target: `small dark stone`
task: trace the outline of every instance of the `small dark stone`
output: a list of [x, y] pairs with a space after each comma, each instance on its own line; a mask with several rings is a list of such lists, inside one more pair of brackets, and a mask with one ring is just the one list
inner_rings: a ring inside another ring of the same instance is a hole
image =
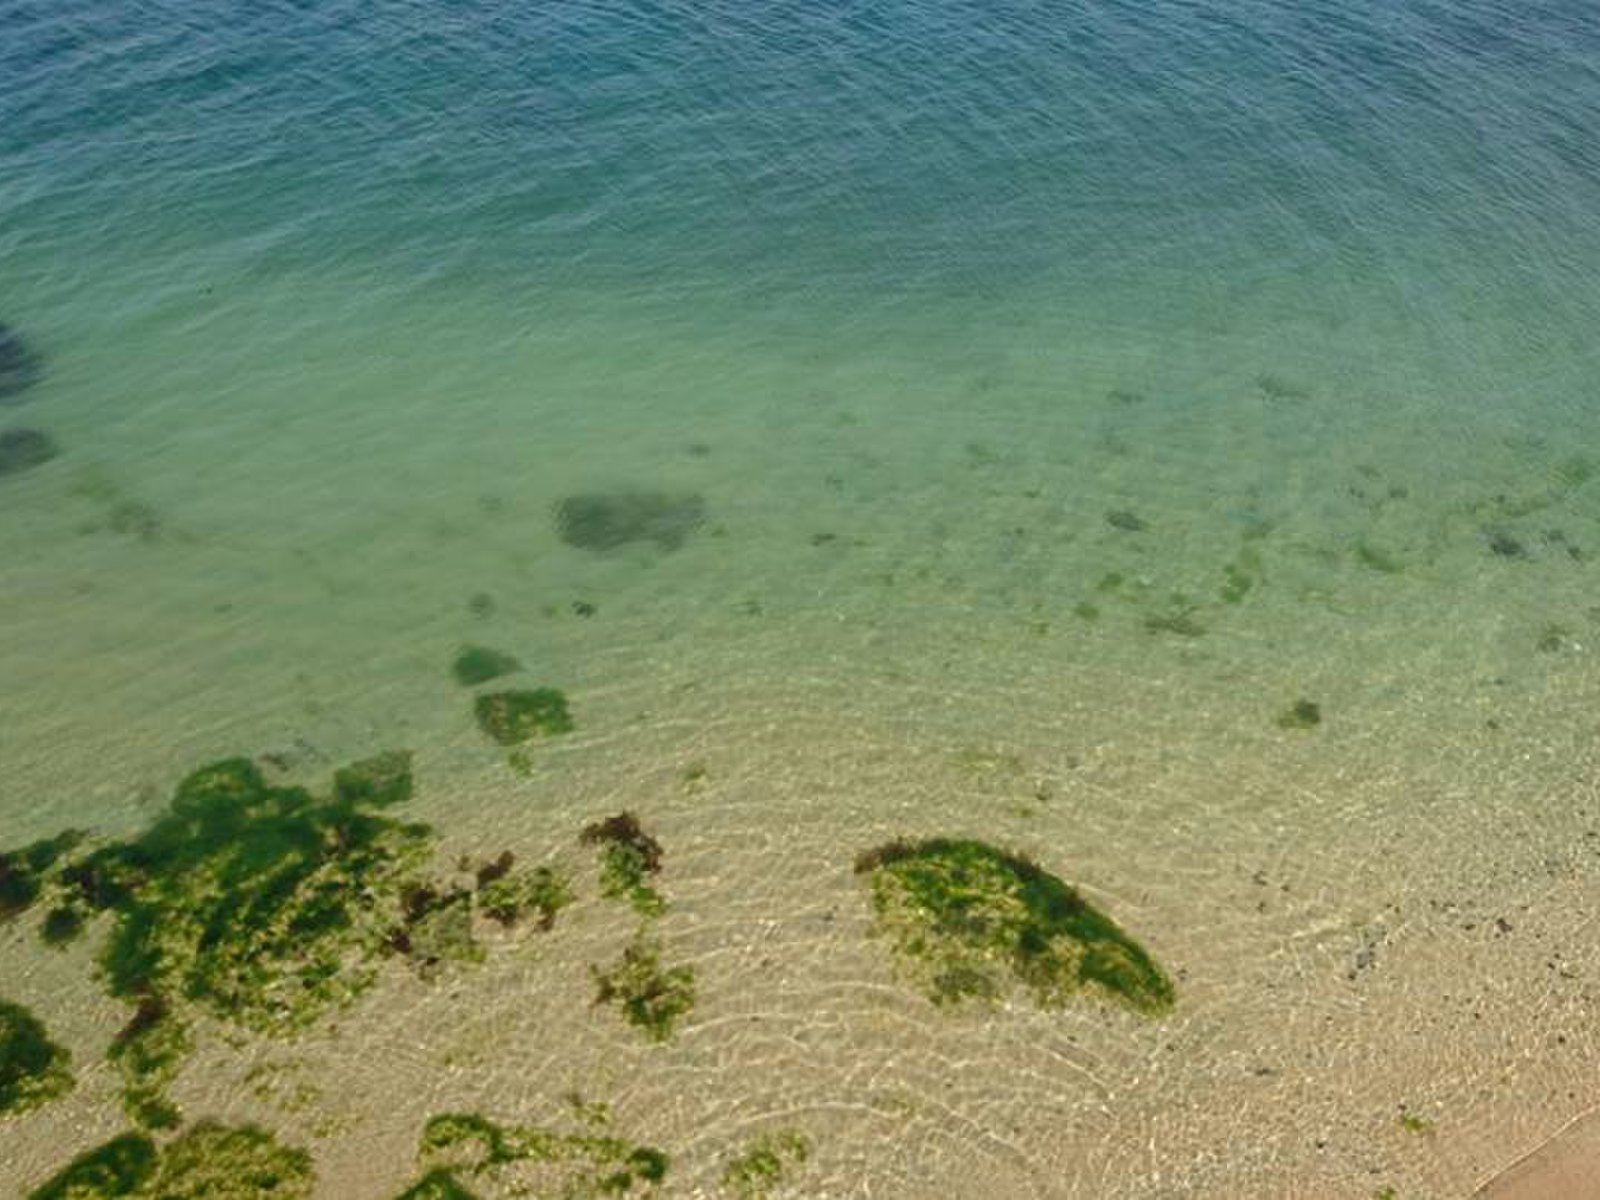
[[1115, 510], [1107, 512], [1106, 517], [1109, 524], [1115, 528], [1128, 532], [1141, 532], [1148, 528], [1147, 523], [1130, 510]]
[[575, 547], [599, 551], [614, 549], [632, 542], [652, 542], [664, 550], [676, 550], [705, 519], [705, 506], [701, 495], [690, 493], [679, 494], [656, 492], [620, 492], [576, 495], [563, 500], [556, 506], [556, 522], [562, 540]]
[[0, 432], [0, 476], [19, 473], [42, 464], [58, 456], [60, 451], [53, 439], [47, 434], [34, 429], [12, 429]]
[[1501, 557], [1513, 559], [1524, 559], [1528, 557], [1526, 548], [1520, 540], [1503, 530], [1494, 530], [1487, 533], [1489, 547], [1494, 554]]
[[41, 356], [14, 330], [0, 321], [0, 402], [15, 397], [38, 382], [43, 377], [43, 364]]

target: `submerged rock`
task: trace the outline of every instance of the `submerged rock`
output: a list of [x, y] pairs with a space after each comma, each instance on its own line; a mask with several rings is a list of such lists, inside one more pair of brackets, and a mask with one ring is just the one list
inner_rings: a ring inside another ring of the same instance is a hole
[[896, 950], [936, 1003], [1001, 998], [1012, 983], [1021, 984], [1045, 1007], [1057, 1007], [1085, 986], [1152, 1016], [1168, 1010], [1175, 1000], [1172, 982], [1143, 948], [1074, 889], [1030, 860], [971, 839], [934, 838], [915, 843], [896, 841], [863, 853], [856, 862], [856, 872], [869, 877], [879, 930], [893, 940]]
[[651, 542], [665, 550], [677, 550], [706, 517], [703, 497], [694, 493], [633, 492], [583, 494], [567, 497], [556, 506], [556, 520], [561, 539], [574, 547], [599, 551], [610, 550], [632, 542]]
[[43, 378], [43, 362], [41, 356], [12, 328], [0, 321], [0, 402], [10, 401]]
[[42, 464], [58, 456], [60, 452], [59, 447], [49, 435], [41, 431], [23, 428], [0, 431], [0, 476], [19, 473]]

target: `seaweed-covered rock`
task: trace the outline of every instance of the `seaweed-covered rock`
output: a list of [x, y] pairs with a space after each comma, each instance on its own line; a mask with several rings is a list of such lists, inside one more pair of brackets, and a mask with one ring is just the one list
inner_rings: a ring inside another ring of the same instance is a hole
[[310, 1157], [305, 1151], [281, 1145], [271, 1134], [254, 1125], [227, 1127], [210, 1120], [199, 1122], [159, 1150], [146, 1135], [127, 1133], [83, 1154], [31, 1193], [27, 1200], [108, 1200], [117, 1196], [141, 1200], [303, 1200], [311, 1195], [314, 1177]]
[[63, 1169], [28, 1194], [27, 1200], [111, 1200], [118, 1197], [146, 1197], [145, 1185], [156, 1169], [157, 1151], [151, 1139], [141, 1134], [125, 1133], [76, 1157]]
[[332, 1005], [347, 1001], [369, 985], [394, 896], [427, 854], [432, 835], [425, 825], [395, 821], [376, 810], [410, 794], [409, 757], [394, 753], [340, 771], [332, 796], [318, 797], [301, 788], [269, 786], [254, 763], [241, 757], [214, 763], [191, 774], [178, 786], [168, 813], [137, 837], [102, 846], [60, 868], [58, 878], [72, 905], [114, 917], [98, 958], [109, 992], [137, 1005], [129, 1024], [113, 1042], [110, 1055], [125, 1079], [124, 1107], [137, 1122], [159, 1128], [176, 1124], [178, 1114], [162, 1095], [189, 1047], [187, 1009], [194, 1005], [227, 1022], [274, 1034], [302, 1028]]
[[0, 431], [0, 477], [20, 473], [49, 461], [58, 456], [60, 451], [53, 438], [39, 430], [22, 428]]
[[474, 710], [478, 725], [486, 734], [502, 745], [517, 745], [539, 736], [551, 736], [570, 732], [574, 726], [563, 693], [553, 687], [480, 694], [476, 699]]
[[634, 1144], [623, 1138], [599, 1132], [570, 1133], [544, 1127], [501, 1124], [475, 1113], [447, 1113], [430, 1118], [423, 1131], [418, 1154], [426, 1173], [402, 1195], [402, 1200], [459, 1200], [476, 1196], [460, 1181], [465, 1178], [497, 1195], [595, 1196], [628, 1192], [636, 1185], [651, 1187], [663, 1181], [668, 1168], [668, 1157], [656, 1148]]
[[0, 1117], [28, 1110], [61, 1096], [73, 1087], [68, 1052], [51, 1040], [42, 1022], [23, 1006], [0, 999]]
[[664, 550], [677, 550], [705, 518], [705, 503], [700, 495], [692, 493], [624, 492], [579, 494], [565, 498], [556, 506], [556, 523], [562, 540], [575, 547], [598, 551], [614, 549], [633, 542], [649, 542]]
[[474, 686], [520, 670], [522, 663], [512, 655], [479, 645], [466, 645], [459, 651], [451, 666], [452, 676], [463, 686]]
[[0, 403], [15, 402], [15, 398], [43, 378], [43, 358], [16, 330], [0, 321]]
[[212, 1121], [201, 1121], [160, 1150], [157, 1170], [146, 1189], [152, 1200], [302, 1200], [311, 1195], [314, 1177], [310, 1155], [300, 1149], [284, 1146], [268, 1132], [254, 1125], [227, 1127]]
[[590, 967], [597, 986], [595, 1004], [615, 1004], [627, 1021], [639, 1028], [654, 1041], [664, 1041], [671, 1037], [679, 1020], [692, 1009], [696, 996], [694, 968], [687, 966], [664, 968], [661, 963], [659, 946], [641, 935], [626, 947], [621, 958], [605, 971]]
[[975, 840], [936, 838], [916, 843], [896, 841], [860, 855], [855, 870], [869, 877], [880, 930], [893, 939], [896, 949], [936, 1002], [947, 1003], [971, 997], [999, 998], [1011, 979], [1022, 984], [1045, 1006], [1058, 1006], [1086, 986], [1146, 1014], [1159, 1014], [1172, 1006], [1175, 991], [1167, 976], [1142, 947], [1068, 885], [1029, 860]]

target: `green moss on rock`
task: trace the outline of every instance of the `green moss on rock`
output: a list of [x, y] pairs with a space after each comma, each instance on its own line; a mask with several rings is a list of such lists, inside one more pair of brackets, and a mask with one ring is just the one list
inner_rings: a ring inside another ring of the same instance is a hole
[[135, 1124], [152, 1129], [175, 1128], [181, 1120], [181, 1114], [176, 1105], [167, 1098], [166, 1091], [193, 1046], [187, 1024], [173, 1013], [165, 998], [152, 994], [141, 998], [133, 1016], [114, 1038], [108, 1051], [108, 1057], [123, 1079], [122, 1101], [125, 1112]]
[[1142, 947], [1068, 885], [1029, 860], [975, 840], [936, 838], [920, 842], [895, 841], [860, 855], [855, 870], [869, 879], [880, 930], [892, 938], [897, 951], [937, 1003], [1000, 997], [1013, 982], [1025, 986], [1042, 1006], [1058, 1006], [1087, 986], [1143, 1013], [1159, 1014], [1172, 1006], [1175, 991], [1169, 979]]
[[456, 681], [463, 686], [475, 686], [520, 670], [523, 665], [514, 656], [479, 645], [467, 645], [460, 650], [452, 663], [451, 672]]
[[52, 1040], [42, 1022], [23, 1006], [0, 999], [0, 1118], [40, 1106], [70, 1091], [73, 1085], [69, 1053]]
[[646, 1187], [661, 1183], [668, 1169], [668, 1157], [659, 1150], [600, 1132], [571, 1133], [543, 1127], [503, 1124], [474, 1113], [446, 1113], [431, 1118], [423, 1130], [418, 1152], [425, 1174], [401, 1196], [401, 1200], [456, 1200], [473, 1195], [461, 1180], [492, 1188], [496, 1194], [584, 1197], [627, 1193], [637, 1185]]
[[654, 1041], [664, 1041], [672, 1036], [679, 1021], [692, 1009], [695, 999], [695, 973], [691, 966], [662, 968], [659, 945], [641, 935], [626, 947], [620, 959], [605, 971], [591, 967], [597, 987], [595, 1004], [614, 1004], [627, 1021], [639, 1028]]
[[515, 690], [481, 694], [475, 699], [475, 714], [478, 725], [485, 733], [501, 745], [514, 746], [541, 736], [552, 736], [570, 732], [574, 726], [569, 714], [565, 696], [556, 688], [540, 688], [528, 690]]
[[28, 1194], [27, 1200], [110, 1200], [117, 1197], [140, 1197], [148, 1195], [144, 1187], [156, 1169], [157, 1150], [149, 1138], [140, 1134], [126, 1133], [79, 1155], [58, 1173]]

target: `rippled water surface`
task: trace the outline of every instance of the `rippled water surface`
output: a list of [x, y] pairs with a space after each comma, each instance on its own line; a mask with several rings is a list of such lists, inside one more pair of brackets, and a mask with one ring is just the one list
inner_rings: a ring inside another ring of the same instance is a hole
[[[547, 935], [480, 933], [484, 961], [421, 975], [390, 957], [361, 1001], [280, 1042], [202, 1024], [171, 1092], [186, 1121], [254, 1122], [312, 1153], [321, 1196], [394, 1197], [415, 1177], [422, 1122], [451, 1109], [564, 1129], [592, 1120], [671, 1155], [662, 1195], [742, 1194], [729, 1166], [760, 1137], [803, 1139], [773, 1196], [1463, 1196], [1593, 1102], [1600, 951], [1585, 916], [1600, 899], [1595, 781], [1600, 503], [1600, 14], [1588, 3], [957, 3], [183, 3], [0, 0], [0, 339], [0, 804], [0, 847], [79, 827], [123, 838], [155, 821], [188, 770], [227, 755], [254, 756], [273, 780], [322, 787], [336, 765], [403, 745], [417, 764], [411, 815], [439, 831], [433, 879], [504, 850], [571, 871], [578, 900]], [[934, 1005], [895, 966], [851, 863], [889, 837], [979, 837], [1037, 858], [1132, 930], [1174, 976], [1177, 1006], [1154, 1020], [1095, 1003]], [[106, 1051], [130, 1012], [93, 985], [100, 924], [65, 951], [40, 948], [29, 912], [0, 925], [0, 999], [26, 1003], [73, 1052], [75, 1090], [0, 1126], [0, 1191], [21, 1193], [127, 1125]], [[615, 959], [636, 918], [606, 900], [581, 828], [628, 809], [661, 839], [666, 911], [645, 921], [670, 961], [694, 967], [697, 1002], [674, 1037], [657, 1045], [594, 1004], [591, 966]], [[562, 688], [577, 728], [507, 762], [448, 668], [468, 642], [516, 656], [524, 685]]]

